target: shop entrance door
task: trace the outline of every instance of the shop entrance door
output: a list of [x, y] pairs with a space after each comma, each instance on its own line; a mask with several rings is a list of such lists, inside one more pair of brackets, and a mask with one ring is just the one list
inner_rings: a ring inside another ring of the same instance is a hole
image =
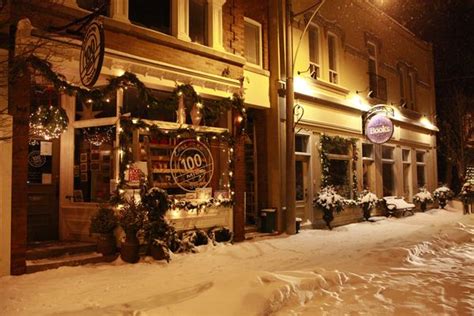
[[310, 214], [311, 206], [310, 191], [309, 193], [310, 182], [309, 157], [301, 155], [296, 155], [295, 159], [296, 161], [295, 169], [296, 181], [296, 216], [305, 220], [309, 218], [308, 214]]
[[29, 243], [52, 240], [58, 240], [58, 223], [59, 201], [59, 140], [52, 140], [30, 139], [28, 154], [28, 189], [27, 196], [28, 200], [27, 217], [27, 239]]

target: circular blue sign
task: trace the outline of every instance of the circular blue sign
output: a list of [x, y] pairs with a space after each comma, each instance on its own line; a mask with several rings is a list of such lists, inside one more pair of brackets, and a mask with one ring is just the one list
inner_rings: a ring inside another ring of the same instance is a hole
[[369, 140], [373, 143], [378, 144], [382, 144], [388, 141], [392, 136], [394, 131], [394, 127], [392, 121], [386, 115], [382, 114], [376, 114], [368, 119], [366, 124], [365, 133]]

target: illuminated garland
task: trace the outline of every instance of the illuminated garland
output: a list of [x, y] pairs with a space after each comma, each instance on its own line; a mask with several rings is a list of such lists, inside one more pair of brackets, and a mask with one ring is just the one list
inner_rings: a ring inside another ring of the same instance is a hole
[[36, 110], [30, 114], [29, 125], [30, 129], [30, 133], [35, 136], [41, 137], [47, 140], [52, 139], [58, 138], [63, 132], [67, 130], [69, 120], [65, 111], [60, 107], [50, 105], [48, 106], [40, 105]]
[[353, 197], [357, 196], [358, 181], [357, 174], [357, 169], [358, 153], [356, 144], [358, 139], [352, 138], [349, 139], [338, 136], [333, 137], [321, 134], [319, 150], [320, 154], [322, 174], [321, 175], [321, 189], [330, 185], [329, 181], [330, 175], [329, 169], [330, 167], [330, 158], [329, 160], [330, 149], [342, 150], [347, 147], [351, 145], [352, 153], [352, 187]]
[[196, 211], [196, 213], [203, 212], [207, 211], [207, 208], [212, 207], [218, 207], [220, 206], [225, 207], [229, 207], [233, 205], [233, 199], [214, 199], [212, 198], [207, 201], [198, 202], [181, 200], [174, 199], [170, 201], [170, 210]]
[[57, 91], [63, 92], [69, 95], [74, 95], [85, 100], [89, 103], [93, 103], [96, 107], [101, 108], [115, 95], [116, 89], [132, 87], [137, 88], [139, 100], [145, 104], [143, 111], [149, 112], [158, 110], [165, 111], [176, 111], [178, 104], [178, 98], [183, 94], [186, 108], [189, 112], [195, 103], [202, 105], [202, 111], [205, 122], [213, 122], [225, 113], [230, 110], [236, 111], [239, 117], [240, 124], [237, 133], [244, 133], [247, 116], [243, 99], [239, 94], [234, 94], [232, 98], [225, 98], [217, 100], [212, 100], [202, 99], [190, 84], [178, 85], [172, 92], [171, 97], [163, 100], [156, 98], [145, 84], [139, 80], [135, 74], [127, 72], [120, 76], [109, 79], [108, 85], [102, 87], [89, 90], [73, 84], [67, 81], [64, 75], [53, 72], [51, 63], [32, 55], [25, 58], [19, 59], [13, 72], [14, 76], [18, 74], [25, 68], [30, 66], [51, 82]]
[[100, 146], [105, 143], [110, 143], [114, 134], [114, 130], [115, 126], [111, 126], [113, 127], [96, 127], [86, 128], [82, 129], [84, 138], [87, 141], [91, 144], [95, 146]]

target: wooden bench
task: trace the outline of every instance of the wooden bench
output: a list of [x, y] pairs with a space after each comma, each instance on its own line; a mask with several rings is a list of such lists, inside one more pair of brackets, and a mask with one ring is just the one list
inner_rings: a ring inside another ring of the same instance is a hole
[[386, 216], [393, 216], [398, 217], [409, 216], [414, 214], [412, 210], [415, 208], [415, 205], [411, 203], [407, 203], [404, 199], [403, 197], [391, 196], [387, 196], [383, 198], [385, 208]]

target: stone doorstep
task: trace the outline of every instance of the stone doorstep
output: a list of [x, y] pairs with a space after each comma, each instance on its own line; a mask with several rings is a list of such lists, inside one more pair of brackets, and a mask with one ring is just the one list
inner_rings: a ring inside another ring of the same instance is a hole
[[96, 249], [96, 243], [73, 241], [54, 241], [50, 242], [42, 242], [34, 244], [28, 245], [28, 248], [26, 252], [26, 260], [34, 260], [51, 258], [82, 253], [94, 252]]
[[260, 238], [264, 237], [275, 236], [279, 235], [279, 231], [275, 231], [271, 233], [265, 233], [256, 231], [254, 232], [245, 233], [245, 240], [251, 240]]
[[64, 266], [76, 266], [88, 264], [107, 262], [111, 262], [115, 260], [119, 254], [107, 256], [94, 252], [90, 252], [88, 253], [83, 253], [71, 255], [65, 255], [63, 256], [44, 259], [28, 260], [26, 262], [26, 273], [32, 273], [46, 270], [51, 269], [55, 269]]

